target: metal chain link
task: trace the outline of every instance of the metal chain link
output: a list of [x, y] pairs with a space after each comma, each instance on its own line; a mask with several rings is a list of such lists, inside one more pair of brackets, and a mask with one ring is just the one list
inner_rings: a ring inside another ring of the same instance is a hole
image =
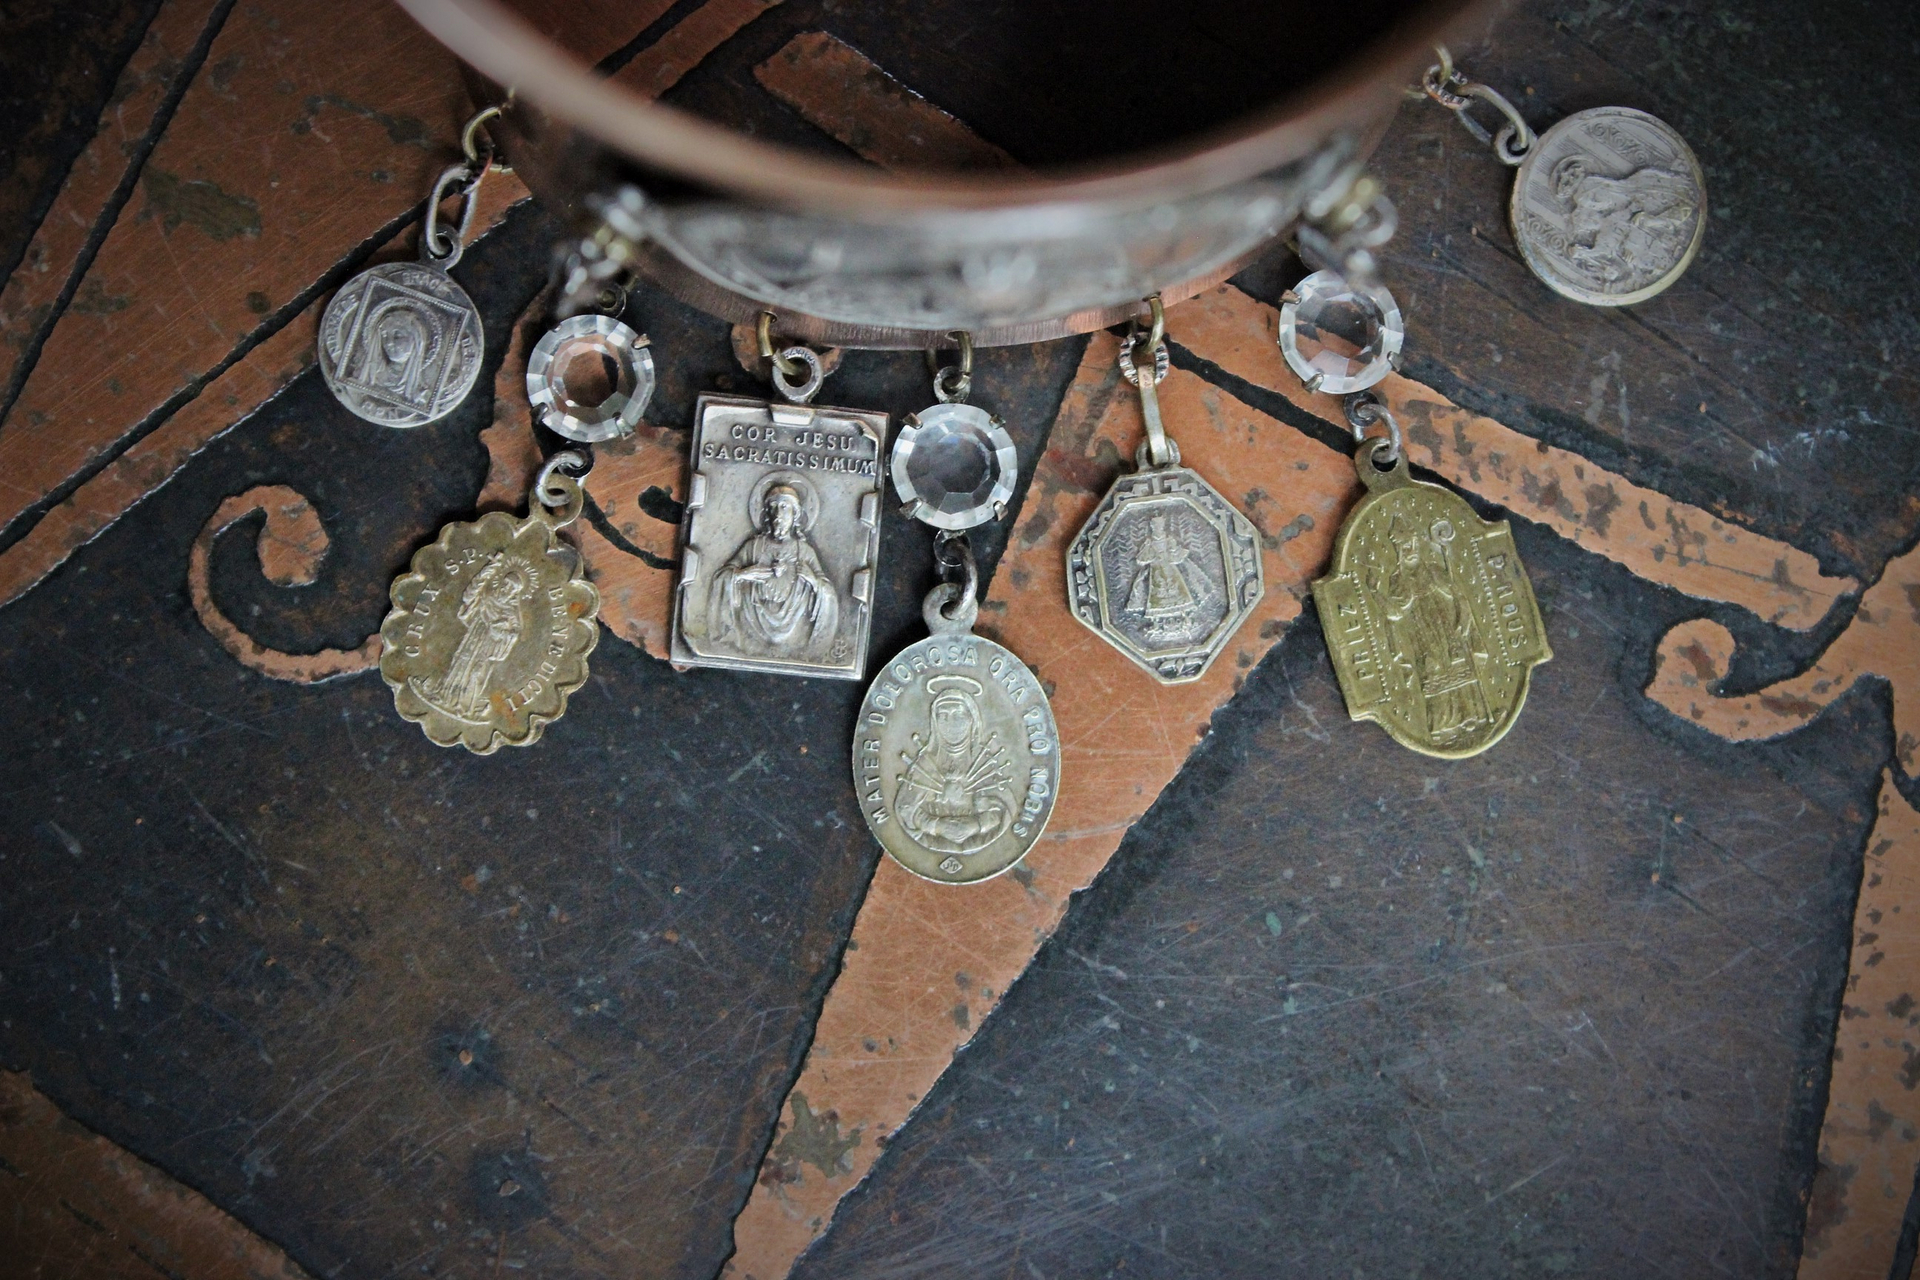
[[959, 354], [957, 365], [939, 367], [936, 349], [930, 347], [926, 353], [928, 366], [933, 375], [936, 398], [943, 403], [964, 403], [970, 392], [973, 363], [973, 344], [969, 331], [955, 330], [948, 335], [957, 343]]
[[[464, 160], [443, 170], [435, 181], [426, 205], [421, 246], [422, 261], [447, 271], [459, 262], [477, 214], [479, 189], [488, 171], [512, 172], [509, 167], [495, 163], [497, 148], [482, 130], [487, 121], [499, 118], [511, 103], [511, 94], [506, 103], [483, 107], [465, 122], [459, 138]], [[459, 212], [451, 226], [444, 225], [440, 206], [451, 197], [461, 201]]]
[[1345, 397], [1343, 403], [1346, 417], [1356, 443], [1363, 443], [1374, 436], [1369, 428], [1385, 424], [1387, 446], [1377, 452], [1376, 457], [1390, 464], [1398, 461], [1404, 452], [1404, 438], [1399, 424], [1376, 394], [1371, 391], [1363, 391]]
[[[1509, 166], [1518, 166], [1537, 141], [1535, 133], [1511, 102], [1491, 86], [1468, 80], [1455, 66], [1446, 46], [1434, 46], [1440, 62], [1428, 68], [1422, 80], [1422, 88], [1430, 98], [1450, 111], [1477, 140], [1492, 147], [1500, 159]], [[1472, 117], [1468, 110], [1476, 100], [1488, 103], [1501, 113], [1507, 123], [1494, 133]]]

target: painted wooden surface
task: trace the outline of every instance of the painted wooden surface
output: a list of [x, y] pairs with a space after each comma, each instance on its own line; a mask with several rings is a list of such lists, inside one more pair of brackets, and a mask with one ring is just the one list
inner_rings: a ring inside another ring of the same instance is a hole
[[[1914, 39], [1912, 16], [1525, 4], [1468, 63], [1537, 120], [1606, 100], [1649, 107], [1683, 128], [1707, 163], [1717, 216], [1700, 264], [1670, 295], [1622, 314], [1571, 308], [1529, 281], [1504, 238], [1504, 171], [1435, 108], [1404, 112], [1378, 160], [1404, 215], [1388, 271], [1413, 326], [1407, 377], [1389, 385], [1422, 467], [1514, 515], [1557, 651], [1513, 737], [1481, 761], [1438, 766], [1346, 721], [1302, 593], [1353, 490], [1335, 404], [1299, 392], [1270, 347], [1271, 301], [1297, 267], [1282, 253], [1174, 312], [1173, 432], [1262, 526], [1275, 592], [1212, 679], [1178, 696], [1146, 686], [1058, 607], [1058, 547], [1140, 430], [1111, 370], [1109, 337], [983, 355], [976, 394], [1008, 417], [1033, 472], [1010, 528], [983, 539], [993, 628], [1052, 681], [1073, 752], [1056, 829], [1019, 878], [954, 897], [896, 877], [863, 834], [844, 760], [857, 688], [672, 670], [658, 660], [685, 422], [700, 389], [752, 389], [727, 329], [643, 288], [635, 305], [662, 365], [649, 428], [598, 458], [577, 540], [610, 603], [593, 681], [536, 750], [473, 762], [432, 750], [363, 670], [390, 576], [442, 520], [519, 502], [539, 443], [514, 392], [557, 228], [496, 179], [488, 233], [456, 273], [484, 310], [493, 390], [421, 432], [377, 432], [337, 408], [309, 369], [313, 308], [368, 255], [406, 253], [426, 174], [446, 160], [463, 99], [451, 64], [377, 5], [347, 25], [264, 0], [197, 10], [173, 1], [101, 19], [133, 60], [64, 100], [41, 187], [6, 208], [68, 210], [3, 242], [29, 246], [0, 299], [16, 383], [0, 424], [16, 515], [0, 542], [0, 647], [21, 726], [3, 750], [9, 949], [0, 953], [0, 1057], [74, 1117], [209, 1199], [186, 1233], [235, 1219], [313, 1274], [716, 1275], [802, 1275], [1889, 1274], [1911, 1185], [1901, 954], [1868, 914], [1902, 905], [1920, 611], [1907, 598], [1914, 505], [1913, 383], [1896, 366], [1914, 260], [1862, 226], [1909, 227], [1897, 181], [1857, 191], [1845, 225], [1807, 196], [1866, 158], [1901, 174], [1915, 91], [1872, 53]], [[1081, 143], [1021, 136], [924, 39], [817, 2], [575, 7], [564, 39], [632, 84], [768, 134], [896, 165], [934, 153], [1026, 164]], [[928, 537], [890, 516], [874, 650], [916, 636]], [[906, 412], [929, 398], [919, 358], [852, 352], [832, 381], [836, 400]], [[50, 294], [35, 261], [79, 276]], [[195, 28], [185, 60], [153, 54]]]

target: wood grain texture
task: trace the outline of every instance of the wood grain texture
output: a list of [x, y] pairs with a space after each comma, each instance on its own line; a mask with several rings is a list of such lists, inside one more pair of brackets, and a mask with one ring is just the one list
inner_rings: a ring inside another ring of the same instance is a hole
[[614, 74], [614, 81], [650, 100], [666, 92], [719, 47], [781, 0], [706, 0]]
[[[432, 177], [445, 164], [467, 110], [466, 95], [450, 58], [393, 6], [374, 0], [327, 7], [259, 0], [234, 8], [214, 40], [205, 64], [140, 173], [139, 192], [102, 243], [83, 286], [98, 303], [60, 315], [0, 432], [0, 523], [18, 535], [21, 518], [125, 444], [146, 422], [257, 338], [279, 331], [287, 308], [305, 309], [304, 294], [348, 253], [383, 242], [422, 200]], [[342, 29], [355, 32], [352, 50], [317, 60], [312, 51]]]
[[[263, 484], [301, 493], [332, 544], [309, 585], [281, 585], [240, 528], [207, 546], [208, 598], [257, 645], [286, 655], [355, 647], [381, 617], [391, 575], [440, 523], [512, 494], [533, 440], [500, 424], [483, 396], [422, 433], [370, 432], [345, 419], [288, 343], [187, 404], [95, 477], [123, 495], [75, 515], [84, 550], [57, 538], [0, 619], [0, 666], [21, 721], [0, 751], [0, 854], [9, 886], [0, 1049], [74, 1116], [196, 1186], [320, 1274], [713, 1275], [756, 1176], [798, 1169], [800, 1194], [873, 1161], [799, 1276], [1148, 1274], [1789, 1275], [1796, 1264], [1873, 791], [1896, 750], [1885, 693], [1864, 679], [1781, 739], [1732, 743], [1641, 694], [1660, 640], [1703, 618], [1728, 629], [1726, 699], [1790, 679], [1846, 628], [1847, 601], [1763, 622], [1792, 592], [1637, 577], [1652, 551], [1610, 557], [1584, 496], [1515, 511], [1557, 648], [1514, 738], [1483, 762], [1435, 770], [1347, 723], [1311, 626], [1291, 627], [1196, 746], [1140, 730], [1125, 766], [1176, 774], [1123, 834], [1069, 829], [1120, 846], [1020, 977], [860, 978], [914, 1014], [904, 1070], [939, 1076], [886, 1143], [818, 1089], [802, 1054], [874, 864], [846, 778], [845, 741], [858, 690], [671, 670], [627, 645], [604, 645], [578, 707], [511, 770], [434, 753], [366, 677], [309, 688], [248, 671], [200, 623], [185, 573], [210, 511]], [[1621, 317], [1541, 298], [1503, 244], [1504, 172], [1431, 107], [1409, 110], [1379, 160], [1403, 208], [1391, 279], [1414, 323], [1406, 396], [1554, 449], [1554, 475], [1594, 468], [1810, 562], [1788, 559], [1789, 581], [1842, 595], [1907, 550], [1913, 527], [1910, 382], [1886, 371], [1912, 269], [1891, 233], [1863, 245], [1813, 201], [1865, 147], [1896, 178], [1905, 160], [1843, 122], [1910, 119], [1913, 93], [1860, 46], [1899, 47], [1907, 16], [1752, 5], [1730, 27], [1704, 5], [1644, 12], [1539, 0], [1469, 67], [1515, 91], [1536, 123], [1597, 96], [1653, 107], [1683, 127], [1709, 162], [1717, 215], [1703, 258], [1674, 296]], [[1024, 159], [1015, 103], [995, 103], [944, 15], [786, 0], [694, 66], [666, 98], [777, 137], [838, 146], [753, 74], [797, 34], [825, 30]], [[644, 645], [671, 547], [673, 479], [696, 392], [745, 390], [725, 330], [642, 288], [635, 305], [662, 361], [653, 425], [630, 457], [602, 456], [588, 526], [633, 577], [629, 630]], [[1307, 456], [1347, 452], [1326, 414], [1184, 345], [1177, 354], [1183, 413], [1275, 425]], [[554, 225], [521, 208], [461, 264], [496, 356], [545, 277]], [[1033, 458], [1081, 353], [1063, 346], [986, 355], [977, 385]], [[921, 533], [889, 513], [875, 649], [915, 639], [928, 551]], [[919, 358], [852, 353], [834, 395], [903, 412], [928, 398]], [[1847, 217], [1897, 228], [1896, 181], [1853, 187]], [[1280, 254], [1235, 281], [1246, 298], [1271, 298], [1299, 267]], [[1019, 520], [1087, 501], [1034, 488]], [[1076, 103], [1096, 139], [1125, 104]], [[863, 1041], [838, 1076], [891, 1070]], [[840, 1008], [831, 1027], [884, 1020], [874, 1004]], [[239, 235], [223, 250], [245, 271], [262, 242]], [[984, 949], [995, 924], [940, 945]], [[1013, 600], [1017, 544], [994, 589]], [[1054, 462], [1087, 464], [1064, 433]], [[1839, 385], [1801, 377], [1808, 353]], [[1020, 903], [1028, 923], [1063, 907]]]
[[868, 161], [888, 169], [975, 169], [991, 171], [1022, 168], [1009, 154], [981, 138], [963, 122], [907, 87], [859, 51], [823, 31], [798, 34], [753, 72], [761, 84], [813, 124]]

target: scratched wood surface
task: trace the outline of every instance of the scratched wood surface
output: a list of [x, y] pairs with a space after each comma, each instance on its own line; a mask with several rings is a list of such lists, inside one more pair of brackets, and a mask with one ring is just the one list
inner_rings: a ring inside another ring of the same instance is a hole
[[[1093, 736], [1080, 776], [1140, 793], [1074, 796], [1075, 827], [1036, 861], [1027, 971], [909, 973], [878, 1003], [856, 958], [919, 942], [911, 919], [862, 918], [893, 893], [857, 814], [844, 756], [857, 688], [672, 670], [648, 655], [671, 551], [672, 455], [700, 389], [750, 387], [724, 326], [641, 290], [662, 377], [645, 437], [595, 471], [596, 517], [578, 536], [621, 608], [572, 712], [536, 750], [477, 761], [436, 751], [397, 717], [364, 667], [391, 574], [443, 519], [511, 498], [531, 440], [514, 407], [479, 395], [432, 429], [377, 433], [335, 407], [308, 367], [312, 303], [368, 255], [406, 254], [424, 176], [444, 159], [462, 103], [452, 64], [373, 0], [349, 24], [293, 0], [97, 4], [69, 27], [27, 6], [1, 12], [0, 69], [45, 101], [3, 104], [19, 150], [0, 168], [1, 400], [0, 664], [19, 719], [1, 750], [0, 1063], [180, 1190], [174, 1232], [251, 1230], [310, 1275], [714, 1276], [729, 1260], [800, 1258], [795, 1275], [1891, 1275], [1915, 1169], [1912, 901], [1920, 451], [1911, 374], [1916, 90], [1888, 54], [1920, 40], [1920, 18], [1882, 6], [1522, 3], [1468, 63], [1541, 122], [1607, 100], [1651, 108], [1683, 129], [1707, 165], [1716, 221], [1683, 286], [1626, 314], [1571, 308], [1529, 281], [1502, 230], [1506, 173], [1436, 108], [1404, 110], [1378, 159], [1403, 212], [1388, 271], [1413, 327], [1406, 378], [1390, 387], [1422, 467], [1513, 513], [1557, 651], [1514, 735], [1481, 761], [1437, 766], [1346, 720], [1301, 586], [1343, 503], [1333, 411], [1286, 380], [1262, 332], [1295, 264], [1279, 253], [1178, 312], [1171, 393], [1267, 534], [1286, 591], [1197, 721], [1212, 733], [1139, 769]], [[1087, 145], [1115, 114], [1078, 101], [1055, 137], [1027, 137], [926, 35], [804, 0], [572, 6], [568, 38], [632, 86], [774, 136], [900, 165], [933, 148], [987, 165], [1038, 163]], [[1009, 530], [985, 540], [1006, 631], [1046, 666], [1075, 661], [1027, 564], [1101, 483], [1127, 422], [1096, 339], [985, 355], [978, 381], [1038, 472]], [[536, 327], [554, 225], [497, 179], [482, 239], [456, 273], [484, 310], [490, 364], [511, 391], [514, 330]], [[819, 1056], [887, 1015], [932, 1063], [865, 1097]], [[928, 539], [891, 520], [875, 651], [915, 637]], [[848, 354], [833, 395], [903, 413], [928, 398], [918, 357]], [[937, 120], [910, 145], [867, 127], [890, 110]], [[1178, 718], [1149, 699], [1125, 709], [1156, 742]], [[1301, 463], [1294, 492], [1260, 478], [1276, 458]], [[20, 1192], [0, 1232], [37, 1240]]]

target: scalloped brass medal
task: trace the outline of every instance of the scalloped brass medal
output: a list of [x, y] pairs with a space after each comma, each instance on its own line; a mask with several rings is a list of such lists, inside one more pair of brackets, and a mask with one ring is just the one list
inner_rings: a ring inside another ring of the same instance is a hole
[[1442, 487], [1412, 480], [1403, 454], [1384, 472], [1373, 461], [1389, 441], [1371, 437], [1359, 448], [1355, 466], [1369, 491], [1350, 514], [1336, 539], [1332, 573], [1313, 583], [1313, 593], [1340, 685], [1352, 719], [1377, 721], [1397, 742], [1418, 752], [1448, 759], [1479, 754], [1498, 742], [1513, 724], [1527, 696], [1532, 668], [1552, 658], [1539, 609], [1507, 522], [1484, 522], [1460, 496]]
[[439, 746], [459, 745], [484, 756], [504, 745], [525, 746], [537, 741], [546, 725], [564, 715], [569, 697], [588, 679], [588, 657], [598, 641], [599, 592], [582, 576], [577, 553], [556, 542], [555, 531], [577, 517], [582, 500], [577, 482], [554, 474], [550, 463], [529, 500], [530, 516], [520, 520], [499, 512], [444, 526], [436, 541], [415, 553], [410, 570], [391, 585], [392, 611], [382, 625], [381, 675], [394, 692], [397, 710]]

